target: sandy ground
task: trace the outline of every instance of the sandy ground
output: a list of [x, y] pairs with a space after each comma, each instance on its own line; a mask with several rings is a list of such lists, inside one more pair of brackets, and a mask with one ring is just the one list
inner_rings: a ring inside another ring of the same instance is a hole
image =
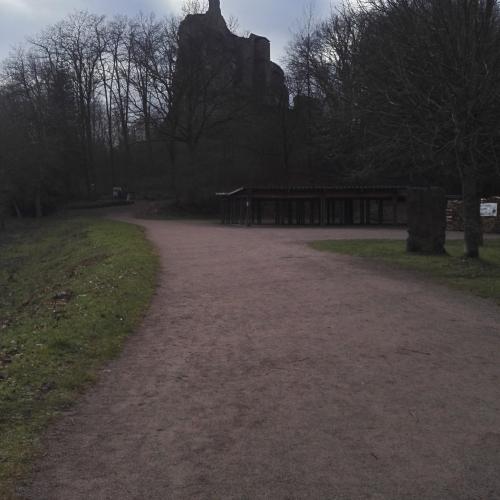
[[371, 267], [349, 257], [316, 252], [304, 244], [308, 240], [328, 238], [404, 238], [401, 230], [232, 228], [202, 223], [152, 221], [143, 223], [162, 256], [163, 270], [151, 309], [140, 330], [129, 341], [122, 356], [104, 370], [99, 384], [46, 435], [47, 454], [36, 466], [32, 485], [22, 493], [28, 499], [214, 499], [500, 499], [500, 309], [491, 302], [454, 292], [407, 274]]

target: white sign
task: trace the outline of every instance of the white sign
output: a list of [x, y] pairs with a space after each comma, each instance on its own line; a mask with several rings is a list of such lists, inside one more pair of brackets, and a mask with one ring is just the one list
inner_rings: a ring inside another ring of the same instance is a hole
[[482, 203], [481, 206], [481, 216], [484, 217], [497, 217], [498, 211], [498, 204], [496, 203]]

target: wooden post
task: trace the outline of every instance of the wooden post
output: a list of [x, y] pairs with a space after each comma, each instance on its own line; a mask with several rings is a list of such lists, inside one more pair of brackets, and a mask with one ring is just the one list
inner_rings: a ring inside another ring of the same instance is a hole
[[379, 224], [382, 225], [383, 225], [384, 219], [384, 201], [382, 198], [378, 203], [378, 212]]
[[345, 212], [344, 223], [347, 225], [353, 225], [354, 223], [354, 200], [350, 199], [346, 199], [344, 203], [345, 203]]
[[249, 197], [247, 197], [245, 201], [245, 225], [248, 227], [250, 227], [252, 222], [251, 219], [251, 212], [252, 208], [251, 203], [251, 198]]
[[252, 197], [252, 193], [250, 190], [249, 193], [246, 198], [245, 203], [246, 209], [245, 216], [246, 220], [245, 222], [247, 227], [250, 227], [253, 223], [253, 208]]
[[397, 196], [395, 197], [393, 197], [393, 225], [397, 225], [398, 223], [398, 200]]
[[327, 221], [327, 214], [326, 199], [323, 195], [320, 199], [320, 213], [319, 222], [321, 226], [322, 226], [326, 225]]
[[260, 225], [262, 225], [262, 200], [258, 200], [257, 205], [257, 223]]
[[368, 199], [366, 201], [366, 223], [367, 225], [371, 225], [371, 201], [372, 200]]

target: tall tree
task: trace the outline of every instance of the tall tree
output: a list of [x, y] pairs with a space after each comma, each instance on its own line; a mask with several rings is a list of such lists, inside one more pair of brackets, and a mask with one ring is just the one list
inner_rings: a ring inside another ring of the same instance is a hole
[[315, 162], [316, 150], [315, 139], [319, 122], [318, 115], [323, 97], [316, 78], [316, 70], [320, 49], [320, 39], [318, 35], [317, 24], [312, 4], [304, 12], [302, 23], [294, 34], [292, 39], [287, 48], [286, 65], [291, 94], [295, 96], [295, 109], [300, 115], [299, 121], [302, 125], [302, 139], [305, 151], [305, 161], [304, 176], [308, 182], [313, 184], [318, 181], [315, 170]]
[[99, 62], [106, 47], [103, 32], [105, 25], [103, 16], [92, 15], [87, 12], [79, 12], [71, 15], [65, 20], [56, 25], [53, 29], [51, 40], [56, 45], [48, 48], [53, 52], [61, 54], [66, 64], [71, 70], [78, 109], [83, 157], [83, 164], [86, 181], [87, 193], [89, 197], [95, 190], [96, 175], [94, 161], [94, 131], [93, 114], [95, 109], [97, 88], [100, 84], [99, 73]]
[[60, 111], [66, 97], [65, 79], [64, 74], [53, 73], [50, 66], [40, 58], [36, 52], [19, 51], [5, 66], [5, 76], [7, 83], [4, 89], [4, 95], [7, 101], [3, 108], [10, 130], [10, 140], [3, 146], [11, 168], [10, 182], [18, 187], [14, 196], [30, 197], [38, 217], [42, 215], [43, 200], [56, 190], [62, 167], [63, 144], [65, 135], [60, 123], [61, 118]]
[[465, 240], [465, 256], [478, 257], [481, 240], [480, 198], [483, 178], [497, 165], [500, 127], [498, 120], [500, 112], [500, 22], [497, 0], [374, 0], [358, 14], [364, 18], [362, 41], [355, 56], [360, 73], [361, 85], [359, 104], [365, 112], [368, 133], [382, 143], [386, 153], [392, 153], [397, 162], [416, 172], [428, 171], [429, 167], [442, 172], [455, 169], [461, 180], [464, 202]]

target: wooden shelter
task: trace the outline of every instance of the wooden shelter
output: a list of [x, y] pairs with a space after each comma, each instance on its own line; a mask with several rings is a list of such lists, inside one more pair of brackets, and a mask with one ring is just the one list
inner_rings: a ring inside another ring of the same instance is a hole
[[[500, 233], [500, 195], [481, 199], [481, 216], [482, 228], [484, 233]], [[464, 231], [464, 222], [463, 217], [464, 205], [461, 197], [448, 198], [447, 219], [447, 224], [448, 230], [455, 231]], [[490, 208], [495, 208], [494, 212], [488, 213], [490, 212], [484, 210], [485, 207]]]
[[236, 224], [250, 226], [256, 224], [297, 225], [377, 225], [386, 224], [397, 225], [406, 223], [406, 187], [396, 186], [326, 186], [324, 187], [278, 187], [256, 188], [242, 187], [230, 193], [216, 193], [221, 203], [221, 220], [223, 224]]

